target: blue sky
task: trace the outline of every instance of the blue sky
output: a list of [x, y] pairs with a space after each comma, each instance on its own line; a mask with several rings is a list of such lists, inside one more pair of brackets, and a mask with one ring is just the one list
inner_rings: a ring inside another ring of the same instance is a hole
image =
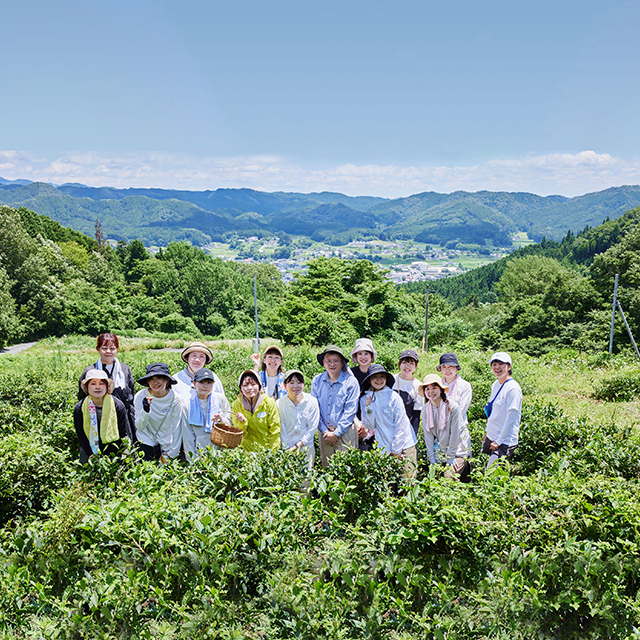
[[0, 177], [105, 185], [200, 189], [230, 187], [294, 191], [334, 190], [346, 193], [395, 197], [423, 191], [500, 190], [574, 195], [618, 185], [640, 183], [640, 1], [566, 0], [453, 0], [433, 2], [428, 0], [289, 0], [44, 1], [0, 2], [3, 19], [0, 116]]

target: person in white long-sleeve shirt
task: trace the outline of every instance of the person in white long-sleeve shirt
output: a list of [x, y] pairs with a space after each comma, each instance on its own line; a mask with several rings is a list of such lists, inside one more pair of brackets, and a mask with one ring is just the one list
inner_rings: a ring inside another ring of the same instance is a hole
[[520, 385], [511, 377], [512, 367], [512, 361], [510, 355], [505, 352], [497, 352], [489, 360], [493, 374], [498, 378], [492, 385], [490, 401], [485, 406], [485, 412], [487, 416], [487, 423], [485, 437], [483, 443], [483, 453], [490, 455], [486, 469], [488, 469], [499, 459], [503, 457], [510, 458], [518, 444], [522, 405], [522, 391]]
[[458, 405], [451, 401], [447, 396], [448, 387], [437, 374], [428, 374], [424, 379], [418, 392], [425, 398], [425, 404], [422, 409], [422, 423], [427, 454], [430, 464], [440, 464], [446, 467], [445, 474], [449, 478], [458, 479], [460, 473], [455, 466], [460, 437], [460, 413]]
[[420, 380], [414, 377], [419, 361], [419, 355], [413, 350], [409, 349], [403, 351], [399, 358], [399, 368], [400, 372], [395, 377], [395, 383], [393, 388], [401, 397], [405, 406], [405, 410], [410, 421], [416, 437], [418, 436], [420, 423], [421, 409], [424, 403], [423, 399], [418, 392]]
[[204, 367], [198, 370], [194, 375], [193, 386], [189, 400], [189, 405], [185, 407], [185, 418], [182, 423], [182, 444], [186, 459], [192, 463], [198, 458], [205, 449], [211, 447], [218, 451], [218, 447], [211, 443], [212, 424], [222, 422], [230, 424], [231, 406], [225, 395], [213, 390], [215, 383], [215, 374], [210, 370]]
[[309, 469], [313, 466], [315, 456], [314, 437], [318, 429], [320, 417], [320, 412], [317, 399], [304, 391], [304, 376], [299, 370], [291, 369], [284, 374], [284, 386], [288, 394], [279, 398], [276, 402], [279, 411], [281, 427], [280, 434], [282, 449], [290, 451], [301, 449], [305, 451]]
[[360, 400], [362, 422], [366, 429], [375, 432], [375, 439], [379, 446], [387, 453], [401, 459], [404, 463], [405, 471], [404, 476], [408, 478], [415, 478], [417, 467], [417, 457], [416, 438], [412, 427], [406, 413], [404, 403], [399, 394], [392, 389], [395, 382], [394, 376], [386, 371], [382, 365], [375, 364], [370, 366], [368, 374], [362, 382], [363, 395]]
[[168, 458], [174, 458], [179, 454], [182, 440], [181, 431], [184, 409], [182, 401], [172, 388], [178, 382], [170, 375], [167, 363], [155, 363], [147, 366], [145, 375], [136, 381], [147, 388], [138, 392], [134, 398], [135, 416], [135, 424], [139, 448], [143, 451], [146, 460], [158, 460], [163, 463], [167, 462]]
[[439, 365], [435, 368], [441, 373], [443, 383], [449, 387], [447, 394], [448, 399], [458, 405], [460, 415], [459, 422], [459, 443], [454, 464], [454, 469], [459, 476], [461, 481], [466, 482], [469, 478], [471, 468], [468, 459], [472, 457], [471, 440], [468, 427], [468, 419], [467, 414], [472, 398], [472, 389], [470, 383], [459, 376], [460, 367], [457, 357], [454, 353], [445, 353], [440, 356]]

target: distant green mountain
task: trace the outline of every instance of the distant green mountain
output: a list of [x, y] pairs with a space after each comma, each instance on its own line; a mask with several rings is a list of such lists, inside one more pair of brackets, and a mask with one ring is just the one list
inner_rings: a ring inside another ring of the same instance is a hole
[[354, 197], [328, 192], [304, 194], [279, 192], [269, 193], [248, 189], [220, 189], [209, 191], [97, 188], [76, 184], [58, 186], [22, 181], [7, 181], [0, 178], [0, 203], [18, 207], [22, 206], [90, 235], [98, 218], [107, 237], [119, 240], [140, 239], [147, 244], [166, 245], [169, 241], [185, 239], [199, 245], [237, 233], [244, 235], [285, 233], [318, 237], [337, 244], [349, 241], [361, 233], [381, 234], [443, 245], [449, 241], [510, 247], [512, 234], [524, 231], [535, 240], [560, 239], [570, 230], [576, 232], [599, 224], [606, 218], [615, 219], [630, 209], [640, 206], [640, 186], [621, 186], [572, 198], [519, 193], [481, 191], [473, 193], [460, 191], [449, 194], [427, 192], [393, 200], [366, 196]]
[[112, 239], [129, 241], [138, 238], [148, 245], [152, 244], [165, 245], [172, 240], [187, 240], [198, 245], [206, 244], [216, 237], [230, 231], [244, 232], [259, 229], [265, 229], [269, 226], [257, 216], [247, 216], [241, 211], [236, 218], [207, 211], [185, 200], [171, 199], [160, 200], [138, 195], [100, 199], [70, 196], [52, 185], [41, 183], [33, 183], [28, 185], [9, 188], [0, 188], [0, 203], [16, 207], [22, 206], [41, 214], [88, 235], [93, 235], [96, 219], [100, 220], [105, 236]]
[[[577, 234], [570, 232], [560, 241], [547, 240], [522, 247], [499, 260], [471, 270], [461, 275], [429, 282], [425, 281], [416, 282], [400, 285], [403, 289], [416, 293], [424, 293], [428, 287], [430, 291], [440, 294], [456, 307], [464, 306], [471, 301], [484, 303], [498, 300], [495, 286], [512, 260], [529, 256], [542, 256], [557, 260], [566, 266], [583, 272], [590, 268], [596, 256], [621, 243], [627, 235], [636, 229], [640, 223], [640, 207], [627, 211], [616, 219], [606, 220], [600, 224], [583, 230]], [[626, 256], [627, 261], [632, 259]]]

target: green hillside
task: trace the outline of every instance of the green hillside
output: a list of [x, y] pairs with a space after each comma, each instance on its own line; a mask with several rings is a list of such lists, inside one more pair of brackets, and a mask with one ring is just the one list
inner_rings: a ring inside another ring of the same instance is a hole
[[172, 240], [188, 240], [199, 246], [237, 234], [247, 235], [288, 233], [309, 236], [320, 233], [327, 242], [340, 245], [366, 232], [442, 245], [448, 242], [509, 247], [512, 234], [523, 232], [538, 242], [543, 238], [561, 240], [568, 231], [578, 232], [586, 227], [599, 224], [606, 218], [613, 219], [640, 205], [640, 186], [623, 186], [572, 198], [557, 196], [544, 197], [526, 193], [488, 192], [440, 194], [429, 192], [393, 200], [370, 197], [352, 197], [337, 193], [268, 193], [247, 189], [225, 189], [197, 192], [175, 190], [95, 188], [78, 185], [63, 185], [59, 187], [41, 183], [19, 184], [0, 184], [0, 202], [15, 207], [23, 206], [82, 232], [90, 233], [98, 217], [108, 238], [128, 241], [140, 238], [145, 244], [166, 245]]
[[[593, 228], [587, 228], [575, 235], [570, 232], [560, 242], [545, 240], [540, 243], [527, 246], [515, 251], [505, 258], [457, 276], [429, 283], [430, 290], [443, 296], [452, 304], [457, 307], [463, 306], [471, 300], [479, 302], [497, 302], [496, 285], [511, 261], [530, 256], [539, 256], [553, 259], [577, 271], [583, 271], [591, 266], [598, 255], [604, 253], [618, 245], [631, 233], [635, 231], [640, 220], [640, 207], [627, 212], [616, 220], [608, 220]], [[423, 293], [426, 289], [427, 282], [418, 282], [402, 285], [407, 291]]]

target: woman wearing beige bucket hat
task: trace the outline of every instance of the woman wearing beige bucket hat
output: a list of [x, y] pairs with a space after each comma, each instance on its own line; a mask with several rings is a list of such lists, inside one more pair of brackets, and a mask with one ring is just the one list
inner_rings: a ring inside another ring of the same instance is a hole
[[440, 464], [446, 467], [445, 475], [450, 478], [458, 479], [460, 473], [463, 469], [465, 460], [456, 458], [460, 436], [460, 414], [458, 405], [448, 399], [447, 394], [449, 388], [437, 374], [427, 374], [419, 388], [419, 394], [425, 398], [425, 404], [422, 409], [422, 420], [423, 430], [428, 459], [431, 465]]
[[[193, 342], [186, 347], [182, 352], [181, 357], [187, 366], [175, 375], [177, 382], [174, 389], [175, 393], [179, 395], [185, 404], [188, 405], [190, 401], [194, 377], [197, 371], [210, 364], [213, 358], [211, 350], [202, 342]], [[212, 391], [224, 395], [224, 389], [220, 380], [216, 374], [212, 372], [214, 377], [214, 385]]]
[[112, 396], [115, 384], [103, 370], [97, 369], [88, 370], [80, 384], [85, 397], [77, 403], [74, 409], [74, 424], [80, 447], [80, 462], [85, 465], [92, 455], [115, 453], [122, 445], [122, 438], [133, 439], [127, 411], [123, 403], [119, 399]]

